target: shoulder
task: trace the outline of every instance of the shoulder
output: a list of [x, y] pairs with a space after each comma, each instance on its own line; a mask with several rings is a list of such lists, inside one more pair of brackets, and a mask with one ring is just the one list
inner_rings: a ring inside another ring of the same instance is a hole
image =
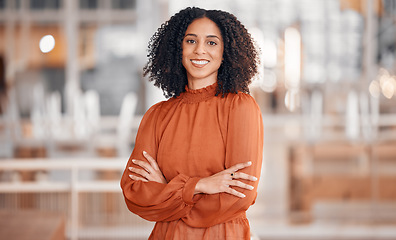
[[144, 115], [145, 116], [149, 116], [154, 114], [154, 115], [159, 112], [164, 102], [165, 101], [160, 101], [162, 102], [159, 102], [153, 105], [148, 109]]
[[230, 104], [230, 110], [240, 110], [254, 111], [258, 111], [260, 112], [258, 105], [255, 100], [251, 95], [244, 93], [240, 92], [238, 93], [228, 94], [226, 97], [228, 100]]
[[168, 99], [167, 100], [161, 101], [153, 105], [147, 110], [146, 114], [155, 113], [163, 111], [165, 109], [170, 107], [175, 104], [178, 100], [178, 98], [173, 97]]
[[143, 118], [149, 118], [154, 117], [158, 118], [158, 116], [162, 116], [167, 114], [171, 109], [175, 107], [180, 100], [177, 98], [172, 97], [172, 98], [157, 103], [150, 107], [145, 113]]
[[142, 120], [141, 121], [141, 125], [148, 124], [151, 122], [156, 122], [161, 111], [162, 107], [164, 103], [164, 100], [153, 105], [147, 110], [143, 116]]

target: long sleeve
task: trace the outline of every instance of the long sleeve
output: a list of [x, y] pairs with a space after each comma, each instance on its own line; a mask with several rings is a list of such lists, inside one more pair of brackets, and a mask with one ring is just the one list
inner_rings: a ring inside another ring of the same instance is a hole
[[[258, 106], [252, 97], [246, 94], [239, 94], [234, 97], [230, 107], [228, 122], [226, 142], [225, 169], [239, 163], [250, 161], [253, 162], [251, 166], [241, 170], [243, 172], [255, 176], [259, 179], [261, 171], [262, 162], [263, 140], [263, 126], [261, 114]], [[237, 190], [245, 194], [246, 198], [241, 198], [225, 193], [209, 195], [205, 195], [195, 203], [188, 215], [183, 218], [184, 222], [193, 227], [209, 227], [227, 221], [236, 217], [245, 212], [254, 202], [256, 198], [258, 181], [254, 182], [250, 181], [243, 181], [246, 183], [254, 186], [254, 190], [247, 190], [235, 187]]]
[[149, 182], [135, 181], [129, 178], [129, 172], [128, 167], [131, 166], [131, 159], [145, 160], [142, 154], [143, 150], [149, 153], [155, 160], [157, 156], [159, 140], [158, 134], [156, 134], [158, 117], [161, 111], [162, 103], [158, 103], [149, 109], [144, 116], [141, 122], [136, 138], [136, 143], [121, 179], [121, 186], [128, 209], [145, 219], [151, 221], [170, 221], [179, 219], [187, 214], [191, 209], [194, 203], [199, 197], [193, 197], [195, 186], [199, 178], [194, 178], [181, 174], [175, 177], [167, 184], [163, 184], [155, 182]]

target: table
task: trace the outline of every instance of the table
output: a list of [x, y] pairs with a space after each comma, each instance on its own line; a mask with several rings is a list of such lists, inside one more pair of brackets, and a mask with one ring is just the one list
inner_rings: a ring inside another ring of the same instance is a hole
[[36, 210], [20, 210], [16, 211], [6, 210], [0, 210], [0, 239], [15, 240], [65, 240], [65, 222], [63, 216], [60, 214], [49, 212], [44, 212]]

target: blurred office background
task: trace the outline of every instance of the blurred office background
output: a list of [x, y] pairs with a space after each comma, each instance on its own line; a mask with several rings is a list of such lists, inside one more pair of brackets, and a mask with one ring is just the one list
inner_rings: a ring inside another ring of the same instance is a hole
[[164, 99], [163, 94], [142, 76], [148, 41], [159, 25], [182, 8], [192, 6], [224, 10], [234, 13], [251, 32], [262, 52], [260, 72], [251, 86], [251, 92], [261, 108], [265, 127], [265, 140], [263, 166], [257, 201], [248, 211], [254, 239], [396, 239], [396, 95], [396, 0], [121, 0], [0, 0], [0, 237], [6, 239], [77, 239], [147, 239], [153, 225], [130, 213], [125, 206], [119, 185], [119, 179], [134, 144], [134, 139], [142, 114], [153, 104]]

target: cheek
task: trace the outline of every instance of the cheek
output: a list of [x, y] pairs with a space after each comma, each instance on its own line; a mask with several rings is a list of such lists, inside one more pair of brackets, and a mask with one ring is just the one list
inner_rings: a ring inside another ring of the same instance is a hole
[[220, 51], [216, 51], [214, 54], [214, 55], [216, 59], [217, 60], [221, 62], [223, 59], [223, 51], [222, 50]]
[[224, 49], [222, 46], [222, 48], [219, 54], [220, 54], [220, 58], [223, 60]]
[[216, 57], [217, 58], [222, 58], [223, 56], [224, 49], [223, 47], [219, 47], [219, 48], [214, 49], [213, 53]]
[[187, 54], [184, 47], [183, 49], [182, 47], [182, 64], [185, 68], [185, 62], [187, 58]]
[[183, 54], [182, 57], [182, 64], [185, 68], [186, 67], [187, 59], [188, 59], [186, 55]]

